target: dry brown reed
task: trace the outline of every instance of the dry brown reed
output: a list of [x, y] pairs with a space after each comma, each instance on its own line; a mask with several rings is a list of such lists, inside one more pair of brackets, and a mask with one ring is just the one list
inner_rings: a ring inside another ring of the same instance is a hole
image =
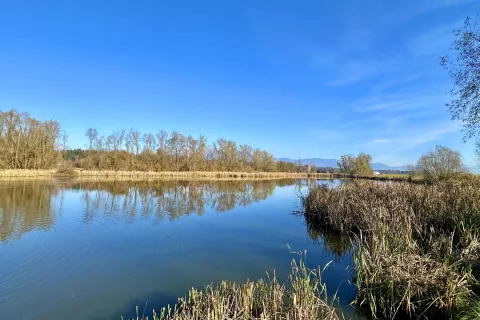
[[112, 171], [108, 170], [102, 171], [76, 170], [67, 172], [64, 170], [0, 170], [0, 178], [42, 177], [67, 176], [86, 177], [109, 178], [125, 178], [129, 177], [134, 178], [148, 178], [153, 179], [158, 178], [197, 178], [220, 179], [271, 179], [294, 178], [332, 178], [333, 176], [327, 173], [302, 173], [280, 172], [219, 172], [197, 171], [162, 171], [158, 172], [152, 171]]
[[[338, 320], [343, 318], [342, 313], [333, 306], [337, 302], [335, 296], [329, 303], [325, 286], [321, 281], [321, 270], [309, 270], [306, 266], [304, 260], [301, 256], [299, 261], [293, 260], [291, 273], [286, 284], [279, 283], [275, 275], [255, 281], [248, 281], [243, 284], [237, 284], [232, 282], [224, 281], [217, 285], [208, 285], [202, 290], [192, 289], [185, 298], [180, 298], [178, 304], [172, 307], [163, 308], [159, 312], [153, 311], [152, 320], [236, 320], [245, 319], [304, 320]], [[146, 320], [149, 318], [138, 314], [138, 306], [136, 320]]]
[[476, 179], [464, 179], [430, 184], [359, 182], [346, 183], [337, 187], [322, 185], [313, 188], [302, 200], [304, 206], [306, 219], [312, 224], [353, 235], [357, 240], [354, 256], [358, 291], [357, 304], [368, 309], [371, 317], [393, 318], [401, 314], [410, 317], [430, 315], [440, 315], [448, 317], [467, 304], [472, 292], [471, 288], [480, 276], [480, 181]]

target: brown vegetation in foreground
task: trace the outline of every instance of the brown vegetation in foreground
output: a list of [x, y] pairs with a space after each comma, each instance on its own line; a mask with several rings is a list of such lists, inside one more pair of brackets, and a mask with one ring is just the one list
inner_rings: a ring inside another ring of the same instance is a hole
[[391, 319], [401, 314], [412, 318], [423, 316], [450, 317], [468, 306], [471, 299], [478, 299], [475, 292], [480, 276], [480, 179], [464, 179], [462, 180], [438, 182], [433, 184], [355, 182], [332, 188], [326, 185], [315, 186], [303, 199], [306, 220], [309, 224], [349, 234], [356, 243], [354, 251], [355, 269], [355, 279], [358, 289], [357, 304], [367, 310], [372, 318], [381, 317]]
[[[208, 285], [202, 290], [193, 289], [189, 291], [188, 296], [179, 299], [179, 303], [172, 307], [163, 308], [158, 313], [154, 310], [151, 319], [156, 320], [242, 320], [246, 319], [259, 320], [264, 319], [287, 320], [338, 320], [343, 318], [341, 311], [334, 307], [335, 299], [328, 303], [326, 287], [321, 281], [321, 270], [308, 270], [301, 255], [299, 261], [293, 260], [291, 273], [286, 284], [280, 284], [275, 276], [239, 284], [223, 281], [217, 285]], [[147, 320], [150, 318], [140, 315], [137, 306], [137, 315], [136, 320]]]

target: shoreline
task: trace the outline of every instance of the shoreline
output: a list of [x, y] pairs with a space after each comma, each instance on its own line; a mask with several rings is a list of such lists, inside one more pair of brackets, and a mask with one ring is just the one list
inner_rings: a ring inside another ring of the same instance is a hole
[[396, 181], [400, 182], [404, 181], [413, 182], [419, 182], [425, 180], [421, 177], [412, 177], [406, 174], [389, 174], [369, 176], [359, 176], [347, 174], [338, 173], [334, 173], [336, 174], [333, 174], [334, 178], [341, 179], [352, 179], [356, 180], [358, 179], [365, 180], [388, 181]]
[[56, 169], [6, 169], [0, 170], [0, 180], [23, 179], [34, 179], [83, 178], [91, 180], [100, 179], [127, 179], [142, 180], [165, 179], [188, 180], [263, 180], [286, 179], [342, 179], [363, 180], [382, 181], [403, 182], [422, 183], [426, 181], [422, 176], [411, 176], [404, 174], [390, 174], [370, 176], [357, 176], [348, 174], [336, 173], [318, 173], [296, 172], [244, 172], [234, 171], [230, 172], [220, 171], [128, 171], [102, 170], [85, 170], [76, 168], [71, 171], [66, 172]]
[[326, 173], [302, 173], [280, 172], [220, 172], [198, 171], [181, 171], [177, 172], [165, 171], [158, 172], [148, 171], [119, 171], [107, 170], [103, 171], [89, 170], [75, 170], [74, 174], [61, 174], [55, 169], [46, 170], [14, 169], [8, 169], [6, 170], [0, 170], [0, 179], [25, 178], [124, 178], [147, 179], [178, 178], [225, 180], [258, 179], [282, 179], [286, 178], [309, 179], [332, 179], [336, 177], [332, 174]]

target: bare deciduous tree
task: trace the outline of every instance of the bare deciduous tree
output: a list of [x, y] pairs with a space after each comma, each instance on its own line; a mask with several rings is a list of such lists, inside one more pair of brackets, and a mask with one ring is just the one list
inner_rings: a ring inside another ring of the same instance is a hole
[[96, 129], [92, 128], [88, 128], [86, 132], [86, 136], [88, 137], [89, 141], [89, 149], [92, 150], [94, 146], [94, 143], [98, 137], [98, 133]]
[[476, 159], [479, 166], [480, 166], [480, 141], [477, 141], [476, 146], [476, 152], [475, 150], [476, 155]]
[[442, 146], [436, 146], [435, 149], [421, 156], [417, 162], [415, 168], [416, 172], [421, 174], [428, 178], [438, 177], [441, 178], [450, 178], [454, 175], [467, 172], [461, 156], [459, 152]]
[[143, 150], [144, 152], [153, 153], [156, 151], [157, 145], [156, 139], [154, 135], [149, 133], [148, 134], [144, 134], [142, 138], [144, 146]]
[[[159, 131], [155, 134], [147, 133], [141, 135], [139, 131], [134, 129], [127, 130], [119, 130], [105, 136], [100, 134], [95, 128], [90, 128], [84, 133], [88, 140], [88, 151], [77, 149], [70, 152], [64, 152], [64, 158], [74, 162], [78, 166], [86, 169], [109, 170], [116, 170], [195, 171], [199, 170], [254, 171], [273, 171], [287, 169], [295, 172], [295, 164], [278, 166], [273, 155], [265, 151], [245, 145], [238, 146], [234, 141], [220, 139], [210, 146], [203, 135], [196, 138], [176, 132], [169, 134], [164, 131]], [[0, 168], [34, 169], [51, 168], [58, 164], [61, 159], [61, 150], [65, 148], [67, 135], [60, 128], [59, 124], [54, 121], [48, 121], [42, 122], [31, 118], [25, 113], [19, 113], [14, 110], [0, 113]]]
[[340, 159], [341, 160], [337, 162], [337, 164], [340, 169], [341, 173], [346, 173], [351, 175], [355, 174], [355, 168], [356, 158], [352, 155], [342, 155]]
[[372, 157], [368, 154], [364, 153], [360, 153], [357, 157], [350, 155], [342, 155], [340, 160], [337, 163], [340, 169], [340, 172], [345, 173], [351, 175], [355, 175], [368, 176], [374, 174], [371, 165]]
[[455, 39], [451, 45], [450, 51], [453, 56], [445, 56], [441, 58], [441, 64], [448, 72], [453, 82], [453, 86], [451, 93], [453, 100], [446, 105], [451, 113], [453, 119], [458, 120], [462, 123], [465, 134], [464, 139], [477, 138], [480, 143], [480, 14], [477, 14], [475, 22], [469, 17], [466, 18], [463, 29], [454, 30]]
[[29, 117], [28, 113], [20, 113], [14, 110], [4, 112], [0, 112], [0, 168], [7, 169], [41, 169], [50, 168], [56, 165], [61, 157], [57, 148], [60, 142], [61, 136], [60, 125], [55, 121], [48, 121], [42, 122]]
[[364, 153], [360, 153], [356, 158], [355, 165], [355, 174], [357, 175], [366, 176], [373, 175], [373, 171], [371, 165], [372, 157], [368, 154]]

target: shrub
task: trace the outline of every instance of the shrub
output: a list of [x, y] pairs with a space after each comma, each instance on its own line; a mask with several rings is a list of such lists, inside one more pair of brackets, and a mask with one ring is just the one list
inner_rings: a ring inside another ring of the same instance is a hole
[[76, 170], [71, 166], [65, 165], [63, 165], [59, 167], [54, 174], [54, 176], [70, 177], [77, 176], [78, 174]]

